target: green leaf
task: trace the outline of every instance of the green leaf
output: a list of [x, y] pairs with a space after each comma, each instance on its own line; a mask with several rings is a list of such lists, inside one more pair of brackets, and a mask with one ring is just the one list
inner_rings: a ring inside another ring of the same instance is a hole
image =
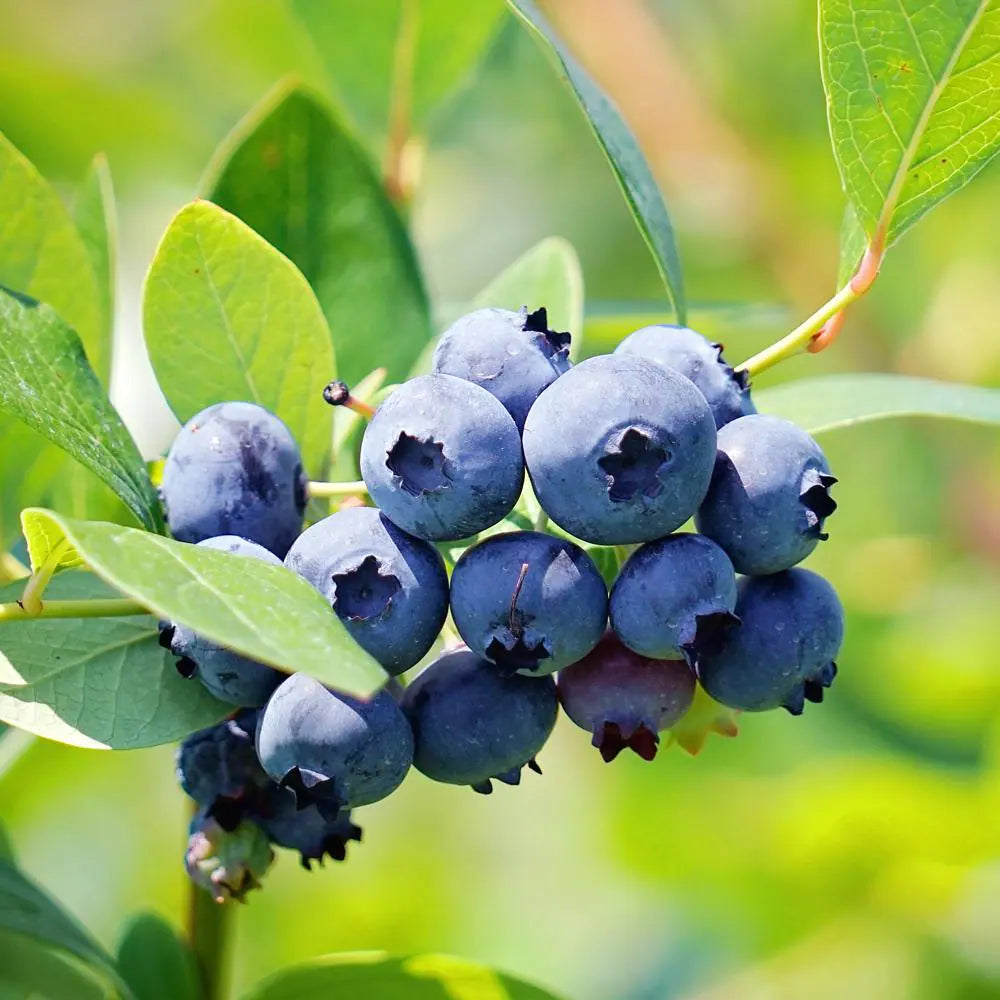
[[203, 994], [193, 954], [171, 925], [154, 913], [142, 913], [133, 917], [125, 927], [117, 952], [117, 963], [120, 974], [131, 988], [136, 1000], [201, 1000]]
[[376, 132], [388, 132], [392, 105], [407, 115], [411, 127], [419, 131], [435, 106], [469, 74], [501, 22], [504, 6], [496, 0], [479, 0], [472, 4], [459, 0], [367, 0], [362, 18], [354, 5], [323, 0], [292, 0], [292, 7], [308, 31], [338, 95], [357, 117]]
[[22, 529], [30, 560], [30, 567], [34, 573], [45, 565], [56, 550], [60, 549], [58, 560], [55, 570], [80, 567], [84, 562], [79, 552], [70, 544], [59, 526], [46, 517], [40, 515], [36, 509], [25, 509], [21, 515]]
[[755, 392], [754, 399], [759, 411], [783, 417], [796, 423], [811, 433], [816, 434], [875, 420], [896, 417], [933, 417], [987, 424], [1000, 424], [1000, 390], [900, 375], [882, 374], [820, 376], [798, 380]]
[[86, 360], [80, 340], [51, 307], [0, 291], [0, 409], [19, 419], [72, 456], [111, 487], [143, 525], [154, 531], [163, 528], [159, 503], [138, 450]]
[[844, 188], [868, 237], [888, 247], [927, 211], [969, 182], [1000, 150], [1000, 8], [990, 0], [820, 0], [821, 61], [833, 147]]
[[430, 336], [428, 301], [413, 246], [397, 211], [388, 198], [366, 154], [324, 102], [303, 89], [285, 84], [278, 87], [237, 126], [220, 148], [202, 185], [205, 196], [239, 217], [292, 260], [313, 286], [333, 334], [341, 376], [351, 385], [374, 367], [385, 367], [392, 378], [404, 375]]
[[62, 952], [53, 949], [44, 943], [0, 930], [0, 956], [4, 957], [0, 969], [0, 1000], [116, 1000], [124, 995], [109, 979], [107, 971], [99, 971]]
[[[110, 618], [26, 619], [0, 622], [0, 720], [48, 739], [94, 749], [129, 749], [172, 742], [195, 730], [215, 723], [233, 709], [213, 698], [202, 685], [179, 676], [174, 657], [158, 645], [157, 620], [147, 615]], [[120, 596], [90, 573], [70, 571], [53, 578], [46, 591], [46, 599], [81, 600]], [[23, 582], [0, 589], [0, 602], [16, 601], [23, 589]]]
[[564, 45], [533, 0], [507, 0], [509, 6], [532, 29], [560, 66], [608, 159], [642, 235], [652, 253], [679, 323], [687, 322], [681, 268], [671, 221], [655, 179], [635, 137], [615, 106]]
[[845, 208], [841, 226], [840, 239], [840, 260], [837, 279], [837, 287], [842, 289], [853, 276], [864, 254], [867, 244], [867, 237], [852, 203], [848, 202]]
[[543, 305], [547, 310], [550, 329], [572, 332], [575, 348], [583, 335], [584, 288], [582, 271], [576, 251], [568, 241], [559, 237], [549, 237], [541, 241], [521, 255], [477, 295], [472, 303], [474, 308], [489, 306], [517, 309], [525, 305], [531, 310]]
[[313, 476], [322, 475], [330, 442], [332, 414], [322, 398], [322, 388], [334, 375], [335, 365], [329, 330], [315, 296], [296, 266], [239, 219], [215, 205], [197, 200], [183, 208], [171, 222], [154, 257], [146, 282], [143, 306], [145, 340], [160, 386], [178, 418], [185, 422], [207, 406], [226, 400], [251, 400], [275, 412], [287, 425], [301, 447], [306, 470]]
[[77, 332], [95, 372], [106, 372], [110, 361], [103, 341], [100, 296], [86, 245], [57, 194], [33, 166], [4, 136], [0, 134], [0, 244], [0, 284], [49, 305]]
[[[13, 865], [0, 860], [0, 933], [20, 936], [25, 939], [24, 944], [34, 941], [50, 949], [55, 948], [74, 956], [87, 965], [114, 978], [113, 961], [90, 936], [82, 926]], [[6, 968], [8, 958], [13, 958], [12, 952], [4, 951], [5, 962], [0, 969]]]
[[[56, 192], [13, 145], [0, 133], [0, 271], [0, 284], [51, 305], [78, 334], [96, 371], [107, 371], [109, 364], [102, 333], [100, 298], [85, 244]], [[0, 411], [0, 438], [4, 443], [4, 460], [0, 473], [0, 543], [6, 548], [10, 536], [16, 534], [20, 507], [44, 500], [53, 481], [74, 466], [63, 453], [13, 418]]]
[[[322, 682], [357, 695], [371, 694], [385, 682], [386, 676], [376, 662], [356, 644], [321, 595], [298, 576], [285, 568], [179, 542], [135, 529], [105, 523], [74, 521], [50, 511], [37, 511], [58, 525], [92, 570], [121, 593], [140, 602], [159, 617], [184, 624], [206, 638], [252, 658], [285, 670], [307, 672]], [[5, 627], [0, 624], [0, 643]]]
[[330, 997], [361, 998], [365, 1000], [556, 1000], [554, 994], [471, 961], [446, 956], [430, 955], [394, 958], [378, 952], [334, 954], [278, 973], [244, 994], [242, 1000], [326, 1000]]
[[93, 269], [100, 308], [101, 334], [99, 354], [102, 360], [102, 368], [94, 370], [106, 385], [109, 381], [113, 342], [115, 295], [115, 272], [117, 261], [117, 221], [113, 186], [107, 159], [102, 153], [94, 158], [77, 194], [74, 206], [74, 219]]

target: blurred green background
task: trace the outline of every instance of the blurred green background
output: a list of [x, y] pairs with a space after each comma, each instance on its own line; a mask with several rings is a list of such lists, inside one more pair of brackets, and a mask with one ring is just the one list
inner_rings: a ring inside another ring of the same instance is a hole
[[[475, 958], [538, 981], [574, 1000], [775, 1000], [853, 996], [857, 1000], [944, 1000], [1000, 996], [1000, 577], [1000, 443], [995, 432], [952, 424], [890, 422], [834, 433], [822, 441], [840, 481], [833, 539], [809, 563], [835, 583], [848, 610], [848, 635], [832, 699], [796, 720], [782, 713], [743, 718], [737, 740], [712, 737], [696, 759], [672, 747], [650, 765], [630, 756], [605, 767], [582, 733], [563, 721], [541, 759], [545, 775], [485, 798], [412, 775], [392, 798], [358, 813], [366, 838], [346, 863], [307, 873], [286, 855], [238, 917], [235, 984], [247, 985], [284, 964], [333, 950], [441, 951]], [[53, 181], [70, 189], [99, 149], [109, 154], [121, 210], [120, 297], [114, 395], [146, 453], [156, 454], [175, 426], [155, 394], [138, 333], [142, 279], [165, 223], [191, 195], [218, 140], [280, 78], [290, 73], [336, 93], [376, 158], [384, 157], [388, 62], [367, 54], [392, 51], [380, 18], [394, 3], [326, 3], [343, 62], [330, 66], [288, 4], [276, 0], [0, 1], [0, 128]], [[617, 101], [643, 143], [674, 215], [692, 303], [713, 307], [705, 321], [735, 362], [768, 343], [832, 292], [843, 201], [829, 148], [816, 52], [814, 3], [767, 0], [551, 0], [545, 5], [577, 54]], [[584, 119], [534, 42], [491, 0], [451, 5], [486, 24], [477, 65], [423, 117], [411, 222], [431, 294], [441, 313], [466, 300], [529, 245], [552, 233], [567, 237], [582, 255], [589, 311], [607, 313], [611, 303], [662, 301], [656, 273]], [[172, 749], [99, 754], [38, 742], [0, 777], [0, 812], [22, 864], [110, 947], [127, 912], [150, 907], [179, 923], [187, 889], [180, 862], [188, 808], [172, 774]], [[835, 350], [798, 359], [760, 379], [762, 385], [804, 373], [885, 369], [1000, 386], [999, 172], [994, 168], [932, 215], [892, 251], [873, 295], [854, 310]], [[428, 64], [456, 55], [447, 33]]]

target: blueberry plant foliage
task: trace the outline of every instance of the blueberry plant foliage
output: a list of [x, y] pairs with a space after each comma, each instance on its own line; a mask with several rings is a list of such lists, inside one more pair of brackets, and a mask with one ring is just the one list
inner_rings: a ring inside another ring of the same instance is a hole
[[[871, 289], [892, 245], [927, 212], [971, 180], [1000, 150], [1000, 6], [992, 0], [819, 0], [819, 47], [832, 147], [847, 201], [837, 290], [794, 330], [733, 369], [689, 324], [679, 254], [666, 204], [629, 126], [532, 0], [460, 5], [451, 0], [372, 0], [361, 46], [350, 6], [290, 0], [329, 75], [328, 93], [283, 81], [222, 142], [192, 200], [171, 221], [150, 266], [142, 301], [145, 342], [161, 388], [188, 438], [165, 462], [144, 459], [109, 399], [116, 248], [114, 188], [106, 159], [96, 156], [69, 208], [29, 161], [0, 134], [0, 711], [2, 762], [35, 736], [85, 748], [126, 749], [180, 741], [179, 779], [195, 805], [185, 863], [195, 886], [185, 935], [150, 914], [130, 919], [112, 956], [20, 870], [0, 834], [0, 982], [22, 996], [211, 999], [224, 995], [223, 918], [264, 877], [276, 846], [298, 852], [303, 864], [344, 857], [362, 835], [351, 810], [390, 793], [412, 764], [430, 778], [490, 792], [493, 780], [515, 785], [536, 762], [561, 707], [609, 761], [628, 748], [647, 760], [671, 743], [697, 753], [709, 732], [735, 736], [735, 713], [784, 707], [796, 715], [833, 683], [844, 618], [832, 587], [797, 563], [825, 538], [835, 478], [813, 436], [874, 419], [917, 416], [1000, 424], [1000, 391], [898, 375], [866, 373], [811, 377], [770, 388], [757, 377], [792, 355], [829, 347], [853, 303]], [[577, 253], [556, 236], [536, 244], [462, 309], [430, 303], [406, 219], [430, 112], [470, 74], [504, 18], [512, 15], [538, 38], [590, 123], [664, 283], [662, 308], [634, 323], [587, 308]], [[547, 991], [459, 958], [338, 954], [275, 974], [244, 995], [257, 1000], [318, 995], [545, 999]], [[241, 543], [172, 538], [171, 511], [209, 508], [225, 537], [252, 493], [264, 508], [281, 489], [301, 531], [288, 558], [240, 558]], [[278, 462], [256, 413], [281, 420], [298, 452]], [[619, 352], [604, 334], [623, 325], [648, 329]], [[606, 406], [600, 422], [572, 414], [589, 392]], [[382, 171], [349, 121], [386, 147]], [[724, 415], [701, 380], [711, 375], [728, 401]], [[229, 420], [230, 453], [223, 450], [211, 420]], [[241, 418], [213, 408], [231, 401], [253, 404]], [[672, 535], [698, 510], [698, 535]], [[496, 378], [513, 356], [523, 358], [516, 377]], [[266, 680], [243, 697], [247, 670]]]

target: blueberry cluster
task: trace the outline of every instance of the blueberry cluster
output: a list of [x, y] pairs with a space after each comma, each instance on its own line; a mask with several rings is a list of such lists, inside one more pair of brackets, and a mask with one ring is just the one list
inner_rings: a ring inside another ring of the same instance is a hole
[[[494, 780], [516, 785], [552, 733], [560, 705], [609, 761], [627, 747], [646, 760], [656, 755], [660, 732], [675, 727], [692, 705], [698, 686], [730, 710], [803, 709], [805, 701], [819, 701], [834, 678], [844, 616], [832, 586], [798, 565], [824, 537], [834, 480], [819, 445], [793, 423], [755, 412], [746, 378], [725, 363], [720, 348], [686, 327], [646, 326], [627, 337], [613, 353], [570, 364], [568, 334], [549, 330], [546, 311], [483, 309], [461, 318], [440, 337], [430, 372], [396, 387], [373, 413], [360, 443], [360, 469], [371, 505], [348, 504], [302, 530], [308, 487], [292, 436], [274, 414], [248, 403], [219, 403], [184, 426], [165, 464], [162, 491], [169, 527], [179, 539], [285, 565], [318, 589], [353, 638], [394, 678], [431, 659], [406, 687], [396, 679], [367, 702], [332, 690], [303, 674], [285, 675], [199, 638], [182, 626], [163, 622], [161, 639], [178, 657], [178, 668], [244, 711], [220, 726], [189, 738], [181, 752], [181, 782], [199, 804], [197, 845], [210, 861], [188, 860], [191, 870], [228, 871], [217, 845], [200, 843], [217, 826], [233, 834], [249, 824], [265, 841], [299, 849], [304, 860], [343, 855], [346, 840], [358, 835], [349, 810], [385, 798], [413, 766], [434, 780], [490, 792]], [[329, 403], [351, 403], [350, 390], [336, 382], [324, 393]], [[613, 555], [610, 593], [594, 555]], [[693, 517], [697, 532], [678, 532]]]

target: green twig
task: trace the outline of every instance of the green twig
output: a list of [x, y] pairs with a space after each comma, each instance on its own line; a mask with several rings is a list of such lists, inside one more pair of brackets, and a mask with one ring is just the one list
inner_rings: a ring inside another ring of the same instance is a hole
[[[845, 286], [807, 319], [786, 336], [741, 364], [737, 370], [748, 372], [750, 376], [755, 376], [782, 361], [815, 344], [812, 350], [822, 350], [833, 340], [842, 322], [842, 312], [850, 305], [868, 292], [878, 274], [884, 253], [879, 242], [874, 242], [868, 246], [855, 274]], [[831, 337], [822, 337], [822, 331], [831, 322]]]
[[149, 613], [147, 607], [132, 599], [122, 598], [120, 599], [96, 599], [54, 600], [44, 602], [36, 612], [28, 609], [19, 602], [0, 603], [0, 622], [9, 621], [21, 621], [40, 618], [53, 619], [130, 616]]
[[10, 553], [3, 553], [0, 557], [0, 574], [11, 582], [31, 576], [31, 569]]
[[25, 586], [19, 604], [28, 614], [37, 614], [42, 608], [42, 596], [52, 577], [58, 568], [64, 553], [69, 545], [69, 540], [64, 538], [55, 545], [41, 566], [32, 573]]
[[234, 903], [217, 903], [208, 892], [190, 880], [187, 934], [190, 947], [195, 957], [202, 983], [204, 1000], [220, 1000], [225, 994], [227, 983], [229, 931]]
[[308, 487], [309, 497], [317, 499], [332, 498], [352, 496], [368, 496], [368, 491], [364, 481], [340, 482], [325, 482], [311, 481]]

